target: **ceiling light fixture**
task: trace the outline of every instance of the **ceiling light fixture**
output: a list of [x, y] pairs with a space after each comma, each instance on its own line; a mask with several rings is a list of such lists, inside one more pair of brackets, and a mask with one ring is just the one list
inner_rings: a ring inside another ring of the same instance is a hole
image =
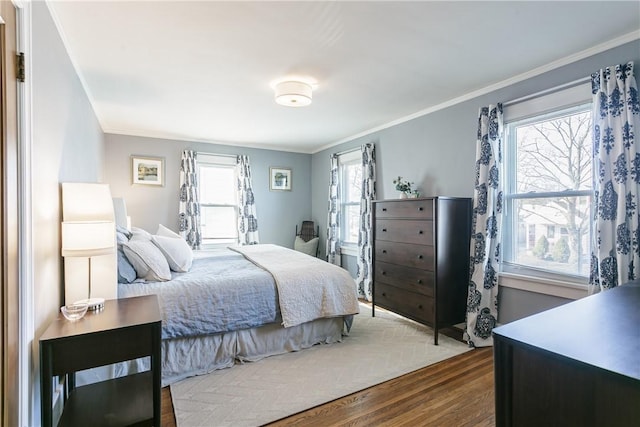
[[292, 107], [301, 107], [310, 105], [312, 101], [312, 86], [309, 84], [301, 81], [287, 80], [276, 84], [274, 88], [275, 90], [275, 101], [280, 105]]

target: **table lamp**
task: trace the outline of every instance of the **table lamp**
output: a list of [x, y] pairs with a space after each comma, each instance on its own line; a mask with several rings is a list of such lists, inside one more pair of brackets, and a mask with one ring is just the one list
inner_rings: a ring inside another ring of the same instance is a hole
[[89, 310], [98, 310], [104, 307], [104, 298], [96, 298], [92, 297], [91, 286], [91, 267], [92, 257], [109, 254], [115, 252], [115, 225], [113, 221], [64, 221], [62, 224], [62, 256], [67, 257], [88, 258], [88, 270], [87, 299], [76, 301], [88, 304]]

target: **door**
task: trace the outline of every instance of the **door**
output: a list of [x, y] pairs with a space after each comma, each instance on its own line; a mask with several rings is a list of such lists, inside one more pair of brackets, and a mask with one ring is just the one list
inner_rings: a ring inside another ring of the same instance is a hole
[[18, 283], [18, 177], [17, 72], [16, 10], [11, 1], [0, 1], [0, 92], [0, 143], [1, 147], [0, 176], [0, 184], [2, 188], [0, 234], [1, 248], [0, 276], [2, 280], [0, 328], [3, 366], [0, 372], [2, 387], [1, 392], [1, 424], [7, 426], [17, 426], [19, 422], [19, 356]]

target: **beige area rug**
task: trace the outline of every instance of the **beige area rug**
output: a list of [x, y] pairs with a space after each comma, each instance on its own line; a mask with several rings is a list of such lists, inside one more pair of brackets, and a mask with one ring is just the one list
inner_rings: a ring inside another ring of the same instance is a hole
[[371, 308], [361, 304], [361, 313], [356, 316], [350, 335], [344, 338], [342, 342], [328, 345], [317, 345], [303, 351], [274, 356], [252, 363], [240, 364], [202, 376], [192, 377], [170, 386], [178, 427], [259, 426], [394, 378], [469, 350], [466, 344], [440, 334], [438, 346], [433, 346], [433, 329], [376, 308], [376, 318], [371, 317]]

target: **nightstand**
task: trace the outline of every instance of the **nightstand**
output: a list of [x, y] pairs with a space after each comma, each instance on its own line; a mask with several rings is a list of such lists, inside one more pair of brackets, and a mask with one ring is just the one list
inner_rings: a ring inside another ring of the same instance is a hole
[[[68, 394], [58, 426], [113, 426], [138, 425], [161, 426], [161, 316], [156, 295], [106, 300], [104, 309], [98, 312], [88, 312], [81, 320], [69, 321], [60, 314], [40, 338], [40, 354], [42, 427], [52, 426], [52, 377], [57, 376], [67, 376]], [[150, 371], [87, 385], [75, 387], [75, 372], [82, 370], [147, 356], [151, 358]]]

